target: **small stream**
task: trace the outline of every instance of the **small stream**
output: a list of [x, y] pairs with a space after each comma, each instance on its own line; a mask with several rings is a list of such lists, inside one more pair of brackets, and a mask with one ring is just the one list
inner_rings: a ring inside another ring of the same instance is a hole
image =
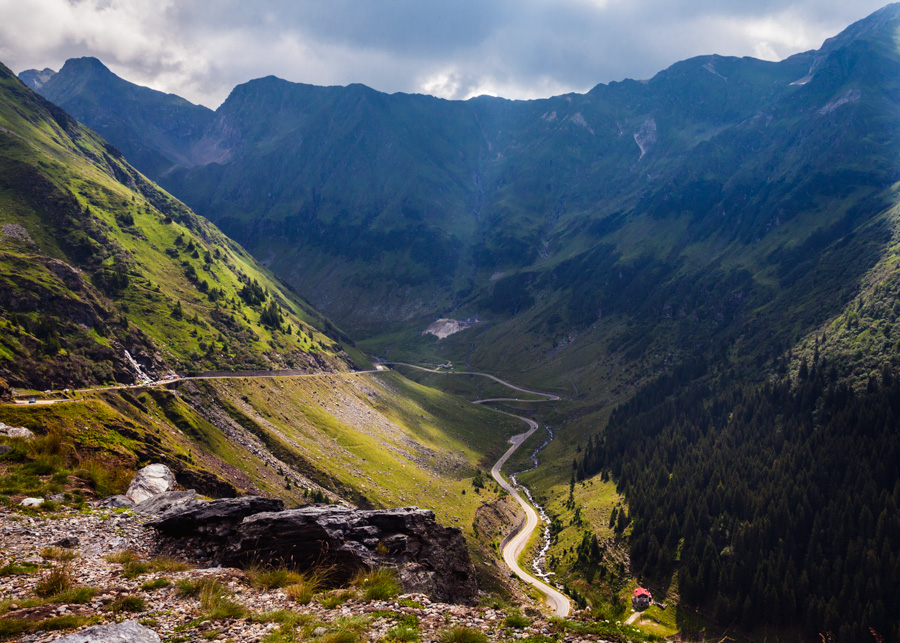
[[539, 463], [537, 455], [553, 440], [554, 435], [549, 426], [544, 426], [549, 437], [531, 453], [531, 458], [533, 466], [528, 469], [520, 471], [510, 475], [511, 483], [520, 488], [525, 494], [529, 501], [537, 510], [541, 520], [544, 524], [542, 545], [538, 553], [532, 562], [531, 567], [536, 576], [545, 582], [554, 586], [563, 591], [563, 586], [552, 582], [549, 577], [554, 573], [545, 569], [546, 563], [546, 556], [551, 543], [550, 520], [542, 506], [535, 501], [529, 488], [519, 483], [516, 476], [535, 470]]

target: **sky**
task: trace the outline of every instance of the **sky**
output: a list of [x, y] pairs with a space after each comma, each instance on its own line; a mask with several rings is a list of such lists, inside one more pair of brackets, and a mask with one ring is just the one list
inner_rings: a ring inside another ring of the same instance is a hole
[[675, 62], [697, 55], [716, 54], [779, 60], [798, 52], [819, 48], [824, 40], [887, 4], [881, 0], [567, 0], [207, 0], [0, 0], [0, 61], [17, 73], [30, 68], [59, 70], [68, 57], [95, 56], [122, 78], [216, 108], [237, 84], [268, 75], [318, 85], [361, 83], [384, 92], [426, 93], [453, 100], [485, 94], [522, 99], [586, 91], [601, 82], [649, 78]]

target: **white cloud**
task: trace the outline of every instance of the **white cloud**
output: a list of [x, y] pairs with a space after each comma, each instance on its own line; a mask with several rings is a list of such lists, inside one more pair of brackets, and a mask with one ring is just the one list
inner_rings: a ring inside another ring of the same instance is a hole
[[0, 59], [17, 72], [30, 67], [59, 69], [68, 57], [94, 55], [124, 78], [216, 107], [236, 84], [271, 74], [293, 81], [327, 85], [361, 82], [383, 91], [423, 92], [449, 98], [465, 98], [481, 94], [528, 98], [588, 89], [598, 83], [627, 78], [647, 78], [678, 60], [701, 54], [747, 55], [774, 60], [820, 45], [823, 40], [880, 7], [882, 0], [747, 0], [585, 0], [445, 0], [439, 4], [414, 0], [331, 0], [327, 2], [276, 0], [260, 3], [229, 0], [0, 0]]

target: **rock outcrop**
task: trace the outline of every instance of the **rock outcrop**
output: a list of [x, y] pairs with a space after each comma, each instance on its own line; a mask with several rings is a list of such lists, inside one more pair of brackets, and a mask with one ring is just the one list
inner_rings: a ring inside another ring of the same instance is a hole
[[456, 528], [445, 527], [436, 522], [433, 512], [413, 507], [385, 510], [358, 510], [337, 506], [313, 506], [273, 513], [261, 513], [245, 518], [230, 539], [225, 555], [227, 561], [244, 564], [261, 561], [270, 561], [302, 568], [326, 566], [335, 582], [342, 582], [361, 569], [385, 566], [397, 568], [404, 591], [427, 594], [434, 600], [456, 603], [471, 603], [477, 596], [475, 573], [462, 532]]
[[16, 438], [29, 440], [33, 438], [34, 436], [33, 432], [26, 428], [22, 427], [15, 427], [9, 426], [2, 422], [0, 422], [0, 436], [11, 438]]
[[[244, 518], [257, 514], [270, 515], [271, 512], [280, 512], [285, 508], [281, 499], [272, 499], [254, 496], [222, 499], [201, 503], [197, 502], [175, 506], [147, 523], [165, 536], [181, 538], [198, 536], [205, 540], [226, 540], [238, 530]], [[139, 511], [145, 505], [142, 503], [134, 508]]]
[[162, 464], [151, 464], [139, 470], [132, 480], [125, 495], [132, 503], [137, 504], [170, 490], [174, 488], [176, 483], [174, 475], [168, 467]]
[[282, 501], [255, 497], [243, 497], [176, 506], [147, 522], [165, 538], [161, 551], [201, 552], [205, 561], [243, 565], [254, 564], [281, 565], [299, 569], [327, 569], [329, 582], [344, 583], [361, 570], [384, 566], [396, 568], [404, 591], [425, 594], [438, 601], [464, 604], [474, 602], [478, 591], [475, 572], [464, 537], [459, 529], [442, 526], [436, 522], [433, 512], [413, 507], [385, 510], [361, 510], [332, 505], [314, 505], [284, 511]]
[[140, 512], [153, 515], [161, 515], [168, 511], [178, 508], [185, 508], [194, 506], [204, 502], [197, 497], [196, 491], [192, 489], [185, 491], [168, 491], [141, 502], [133, 506], [134, 510]]
[[161, 639], [154, 631], [145, 627], [134, 621], [126, 621], [121, 623], [106, 625], [99, 625], [88, 628], [79, 632], [56, 639], [51, 643], [160, 643]]

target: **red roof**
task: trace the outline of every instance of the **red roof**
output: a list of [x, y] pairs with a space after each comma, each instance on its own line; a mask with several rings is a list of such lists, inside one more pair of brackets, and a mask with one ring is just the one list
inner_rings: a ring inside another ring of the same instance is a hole
[[633, 591], [635, 597], [644, 596], [651, 597], [651, 595], [649, 591], [643, 588], [639, 587]]

